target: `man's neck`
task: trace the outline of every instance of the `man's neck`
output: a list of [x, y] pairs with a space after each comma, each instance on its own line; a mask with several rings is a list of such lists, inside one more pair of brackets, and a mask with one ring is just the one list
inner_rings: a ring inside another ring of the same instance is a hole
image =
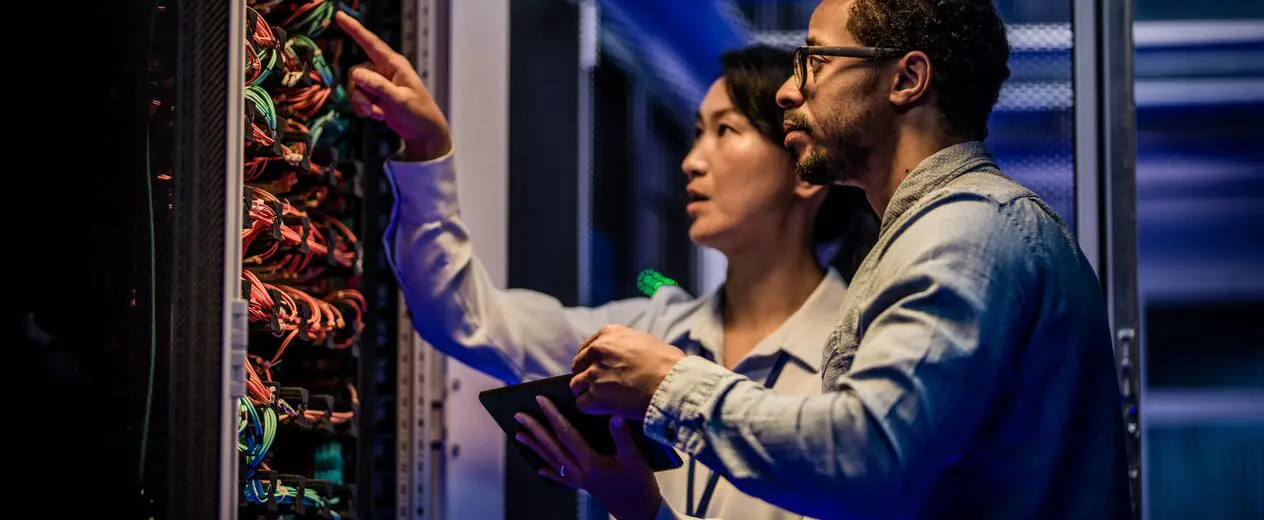
[[895, 139], [887, 146], [875, 148], [875, 157], [870, 166], [874, 174], [861, 186], [870, 204], [881, 219], [895, 192], [912, 171], [927, 158], [944, 149], [966, 141], [965, 139], [949, 137], [935, 130], [923, 129], [909, 129], [895, 133]]

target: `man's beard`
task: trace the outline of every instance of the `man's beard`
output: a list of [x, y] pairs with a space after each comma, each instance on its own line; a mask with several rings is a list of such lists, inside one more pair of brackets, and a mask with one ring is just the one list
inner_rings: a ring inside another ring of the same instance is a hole
[[831, 185], [837, 182], [842, 169], [833, 154], [821, 151], [816, 148], [811, 148], [806, 157], [801, 158], [796, 164], [796, 172], [799, 178], [810, 184], [817, 185]]
[[[860, 103], [839, 106], [820, 120], [818, 128], [814, 131], [801, 114], [792, 110], [786, 112], [784, 118], [793, 128], [803, 131], [812, 137], [818, 133], [825, 138], [823, 143], [813, 138], [807, 146], [807, 153], [796, 162], [796, 172], [800, 179], [815, 185], [854, 184], [863, 178], [872, 155], [872, 145], [867, 143], [866, 135], [878, 130], [878, 121], [872, 105], [868, 104], [869, 99], [862, 99]], [[877, 75], [872, 75], [864, 81], [858, 89], [860, 93], [869, 92], [877, 83]]]
[[[864, 140], [857, 129], [865, 127], [868, 121], [852, 119], [851, 124], [844, 127], [832, 141], [830, 149], [814, 143], [808, 150], [807, 154], [796, 163], [796, 172], [800, 179], [815, 185], [850, 184], [861, 179], [871, 156], [871, 147], [864, 144]], [[840, 118], [835, 118], [835, 122], [841, 123]]]

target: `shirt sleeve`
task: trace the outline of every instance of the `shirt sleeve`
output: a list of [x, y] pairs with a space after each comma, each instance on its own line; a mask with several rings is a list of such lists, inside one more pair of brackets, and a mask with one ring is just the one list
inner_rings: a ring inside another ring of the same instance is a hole
[[959, 458], [993, 401], [1005, 366], [1026, 330], [1028, 291], [1034, 291], [1036, 273], [1027, 250], [1027, 237], [1012, 214], [1014, 207], [981, 196], [951, 195], [933, 204], [891, 244], [878, 268], [871, 271], [880, 287], [871, 306], [860, 311], [860, 330], [864, 331], [850, 369], [836, 381], [825, 381], [826, 394], [804, 397], [780, 395], [714, 364], [688, 357], [678, 363], [656, 390], [645, 418], [646, 434], [696, 456], [744, 492], [791, 511], [817, 518], [889, 518], [915, 515], [945, 468]]
[[395, 197], [392, 219], [384, 238], [388, 260], [402, 288], [413, 324], [423, 339], [441, 351], [474, 368], [508, 383], [568, 373], [580, 342], [610, 322], [642, 329], [670, 303], [689, 299], [681, 288], [669, 286], [658, 290], [652, 298], [637, 298], [613, 302], [596, 308], [565, 307], [557, 299], [535, 291], [498, 289], [476, 256], [467, 227], [462, 222], [458, 206], [453, 152], [435, 160], [424, 162], [387, 161], [387, 172]]

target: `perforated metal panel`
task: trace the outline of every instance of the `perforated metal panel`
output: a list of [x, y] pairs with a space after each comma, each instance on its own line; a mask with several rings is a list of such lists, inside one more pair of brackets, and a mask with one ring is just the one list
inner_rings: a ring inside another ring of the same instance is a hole
[[226, 289], [225, 274], [240, 271], [233, 263], [240, 248], [226, 242], [226, 201], [230, 180], [237, 179], [236, 193], [240, 193], [240, 154], [230, 161], [227, 151], [230, 140], [241, 141], [241, 129], [230, 126], [229, 107], [235, 98], [230, 85], [243, 83], [240, 78], [229, 78], [229, 70], [242, 71], [239, 57], [241, 37], [239, 29], [245, 25], [240, 6], [232, 1], [212, 0], [178, 3], [179, 39], [176, 90], [176, 139], [172, 205], [173, 229], [171, 302], [178, 325], [173, 327], [169, 355], [167, 406], [172, 412], [166, 425], [169, 442], [166, 476], [169, 481], [166, 518], [232, 518], [236, 513], [236, 469], [234, 412], [223, 392], [230, 384], [225, 371], [227, 298], [234, 293]]
[[1065, 23], [1010, 23], [1009, 37], [1012, 50], [1010, 62], [1011, 78], [1003, 87], [990, 122], [987, 142], [1005, 173], [1036, 192], [1060, 214], [1073, 230], [1075, 225], [1075, 201], [1074, 90], [1072, 82], [1072, 36], [1069, 2], [1059, 2], [1065, 5]]

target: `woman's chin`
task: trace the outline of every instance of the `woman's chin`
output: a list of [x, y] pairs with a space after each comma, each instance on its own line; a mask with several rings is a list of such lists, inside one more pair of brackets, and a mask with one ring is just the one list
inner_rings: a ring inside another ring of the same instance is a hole
[[704, 223], [695, 220], [691, 225], [688, 231], [691, 242], [697, 246], [702, 247], [716, 249], [720, 249], [719, 233]]

